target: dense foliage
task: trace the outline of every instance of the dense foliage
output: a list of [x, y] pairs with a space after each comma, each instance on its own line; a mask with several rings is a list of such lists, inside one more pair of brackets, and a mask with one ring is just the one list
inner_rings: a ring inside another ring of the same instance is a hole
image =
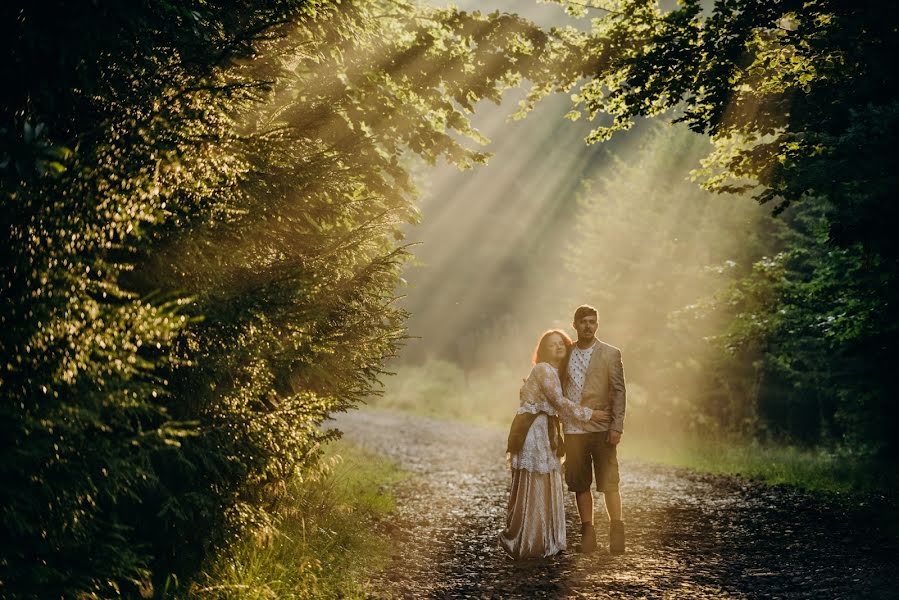
[[404, 250], [398, 225], [416, 220], [413, 186], [404, 165], [412, 153], [431, 163], [442, 157], [463, 167], [485, 158], [468, 143], [481, 140], [465, 116], [480, 99], [494, 99], [520, 76], [519, 62], [539, 51], [540, 37], [517, 19], [421, 10], [401, 2], [335, 4], [297, 0], [264, 2], [12, 3], [1, 9], [6, 50], [0, 116], [4, 240], [2, 272], [2, 408], [0, 588], [4, 597], [99, 597], [146, 592], [172, 576], [191, 575], [213, 546], [227, 542], [248, 525], [263, 524], [285, 484], [316, 460], [324, 435], [319, 426], [330, 412], [344, 410], [368, 393], [403, 336], [403, 312], [392, 303]]
[[897, 414], [892, 398], [891, 364], [897, 356], [897, 262], [899, 254], [894, 228], [898, 215], [893, 197], [897, 182], [895, 136], [899, 120], [898, 79], [889, 58], [897, 52], [896, 4], [887, 2], [720, 0], [706, 11], [698, 0], [686, 0], [667, 13], [648, 0], [623, 0], [616, 2], [571, 3], [570, 11], [595, 15], [590, 33], [567, 31], [562, 35], [585, 56], [560, 82], [578, 86], [573, 114], [612, 116], [589, 139], [602, 140], [639, 117], [671, 113], [695, 131], [710, 135], [715, 145], [701, 174], [708, 190], [749, 194], [778, 212], [793, 206], [783, 252], [756, 265], [753, 274], [720, 299], [734, 314], [734, 322], [722, 339], [725, 348], [756, 368], [748, 377], [759, 385], [754, 395], [770, 431], [814, 442], [844, 442], [854, 449], [894, 458], [899, 448], [889, 430]]

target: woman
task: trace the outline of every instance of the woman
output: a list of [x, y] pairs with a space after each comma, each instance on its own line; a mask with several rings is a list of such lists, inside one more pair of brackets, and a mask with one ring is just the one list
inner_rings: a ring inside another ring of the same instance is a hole
[[[601, 421], [608, 418], [607, 412], [580, 406], [563, 397], [559, 372], [573, 341], [561, 330], [549, 330], [542, 335], [537, 345], [533, 359], [534, 365], [520, 392], [520, 404], [510, 437], [512, 484], [507, 510], [506, 527], [499, 538], [500, 544], [509, 555], [517, 559], [551, 556], [566, 549], [565, 519], [560, 456], [561, 445], [558, 418]], [[521, 430], [520, 423], [527, 427], [526, 434]]]

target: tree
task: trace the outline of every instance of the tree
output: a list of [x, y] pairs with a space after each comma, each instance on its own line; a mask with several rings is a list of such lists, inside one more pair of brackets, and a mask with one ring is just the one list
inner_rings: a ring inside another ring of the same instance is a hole
[[347, 409], [368, 393], [403, 337], [404, 312], [392, 304], [403, 256], [399, 224], [416, 218], [413, 187], [402, 163], [410, 151], [430, 162], [445, 158], [463, 167], [486, 158], [471, 144], [480, 140], [466, 116], [480, 99], [494, 99], [536, 62], [545, 34], [512, 16], [424, 10], [407, 3], [297, 2], [218, 2], [54, 5], [10, 4], [2, 9], [7, 56], [0, 100], [0, 188], [3, 194], [2, 332], [3, 375], [0, 384], [2, 547], [0, 578], [8, 597], [56, 596], [105, 597], [158, 587], [171, 575], [188, 578], [209, 551], [253, 525], [263, 524], [286, 481], [314, 462], [327, 435], [319, 426], [329, 413]]
[[[859, 442], [883, 456], [896, 457], [899, 445], [876, 424], [894, 422], [890, 366], [897, 355], [897, 239], [893, 232], [898, 210], [891, 197], [897, 183], [895, 137], [898, 121], [897, 78], [890, 61], [899, 40], [893, 31], [897, 7], [890, 2], [720, 0], [707, 12], [698, 0], [686, 0], [666, 13], [649, 0], [588, 4], [600, 8], [590, 32], [557, 31], [559, 51], [570, 58], [553, 85], [576, 87], [574, 115], [607, 116], [589, 139], [596, 142], [631, 124], [636, 117], [668, 114], [697, 132], [708, 134], [716, 147], [707, 158], [703, 184], [712, 191], [748, 193], [780, 213], [789, 206], [808, 204], [807, 210], [820, 212], [821, 235], [795, 236], [776, 310], [805, 317], [771, 333], [772, 339], [765, 351], [770, 362], [792, 365], [787, 382], [813, 400], [823, 390], [832, 397], [810, 405], [840, 404], [838, 437]], [[800, 351], [789, 339], [805, 339], [803, 357], [814, 353], [816, 366], [792, 353]], [[547, 85], [533, 89], [532, 102], [547, 91]], [[802, 232], [801, 220], [788, 221]], [[808, 386], [813, 371], [819, 383]]]

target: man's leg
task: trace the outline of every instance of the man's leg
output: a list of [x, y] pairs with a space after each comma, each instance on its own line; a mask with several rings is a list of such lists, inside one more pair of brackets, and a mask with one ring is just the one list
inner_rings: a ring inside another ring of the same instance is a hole
[[570, 434], [565, 437], [566, 454], [565, 475], [569, 490], [574, 492], [579, 514], [581, 521], [581, 552], [589, 553], [596, 549], [596, 538], [593, 523], [593, 499], [591, 489], [593, 474], [591, 454], [589, 450], [589, 434]]
[[615, 445], [605, 442], [601, 446], [598, 453], [593, 456], [596, 472], [597, 487], [604, 493], [605, 504], [610, 522], [610, 542], [609, 549], [612, 554], [622, 554], [625, 550], [625, 543], [624, 524], [622, 518], [622, 504], [619, 489], [619, 473], [617, 457], [617, 449]]
[[577, 507], [580, 518], [582, 524], [593, 524], [593, 518], [594, 512], [592, 491], [588, 489], [587, 491], [577, 492], [575, 493]]
[[577, 507], [582, 524], [593, 524], [593, 496], [590, 488], [593, 482], [593, 466], [589, 443], [589, 434], [567, 434], [565, 438], [566, 457], [565, 461], [565, 478], [569, 489], [575, 493]]
[[578, 510], [581, 522], [581, 539], [580, 552], [585, 553], [593, 553], [597, 548], [595, 528], [593, 522], [593, 497], [591, 489], [575, 493]]
[[[610, 521], [622, 521], [622, 506], [620, 492], [617, 490], [604, 493], [605, 505]], [[579, 512], [580, 510], [580, 504], [579, 506]]]

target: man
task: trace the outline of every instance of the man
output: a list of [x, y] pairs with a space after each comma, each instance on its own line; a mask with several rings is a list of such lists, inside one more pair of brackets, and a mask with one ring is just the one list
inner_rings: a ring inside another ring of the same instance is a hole
[[610, 520], [610, 553], [617, 554], [624, 553], [624, 528], [620, 495], [617, 447], [622, 435], [626, 403], [625, 380], [620, 350], [595, 338], [598, 325], [598, 312], [594, 307], [584, 304], [575, 310], [573, 326], [577, 333], [577, 341], [569, 352], [563, 377], [565, 396], [572, 401], [596, 409], [609, 410], [611, 420], [601, 423], [586, 423], [564, 422], [565, 451], [565, 478], [569, 490], [575, 493], [577, 506], [581, 522], [581, 552], [591, 552], [597, 549], [596, 535], [593, 520], [593, 496], [590, 488], [595, 474], [597, 490], [604, 493], [605, 504]]

